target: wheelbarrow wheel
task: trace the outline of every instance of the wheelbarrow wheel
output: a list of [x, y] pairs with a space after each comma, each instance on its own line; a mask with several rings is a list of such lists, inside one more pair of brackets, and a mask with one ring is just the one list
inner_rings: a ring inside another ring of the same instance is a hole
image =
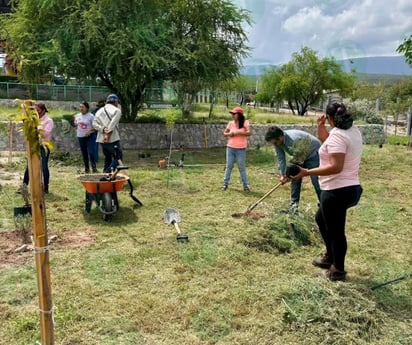
[[102, 197], [103, 207], [104, 211], [108, 213], [103, 214], [103, 218], [105, 221], [109, 221], [111, 218], [111, 214], [113, 211], [113, 201], [112, 194], [108, 192], [105, 192]]

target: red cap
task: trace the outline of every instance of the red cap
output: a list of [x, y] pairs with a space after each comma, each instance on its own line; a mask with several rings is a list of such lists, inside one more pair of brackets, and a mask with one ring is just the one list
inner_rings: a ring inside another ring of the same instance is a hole
[[243, 114], [244, 112], [242, 108], [240, 107], [236, 107], [232, 109], [229, 113], [233, 114], [238, 113]]

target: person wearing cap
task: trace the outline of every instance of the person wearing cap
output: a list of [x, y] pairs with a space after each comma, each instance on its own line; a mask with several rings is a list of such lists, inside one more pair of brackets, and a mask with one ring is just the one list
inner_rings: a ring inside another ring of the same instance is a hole
[[[292, 156], [296, 156], [296, 149], [298, 149], [299, 143], [300, 141], [309, 146], [305, 149], [306, 153], [306, 157], [303, 157], [300, 165], [305, 168], [314, 168], [319, 166], [319, 157], [318, 153], [321, 143], [316, 137], [304, 131], [292, 129], [283, 131], [282, 129], [276, 126], [272, 126], [268, 130], [265, 136], [265, 140], [275, 146], [274, 147], [279, 168], [280, 178], [280, 182], [284, 183], [288, 182], [292, 179], [286, 176], [286, 153]], [[296, 212], [299, 205], [302, 181], [301, 179], [297, 179], [291, 181], [291, 189], [289, 211]], [[320, 200], [320, 190], [318, 178], [317, 176], [311, 176], [311, 181], [317, 196], [318, 200]]]
[[249, 121], [245, 119], [244, 112], [241, 107], [235, 107], [229, 112], [233, 119], [229, 121], [223, 134], [227, 138], [226, 159], [226, 166], [222, 190], [227, 190], [230, 180], [232, 170], [236, 161], [237, 163], [244, 190], [246, 192], [250, 191], [246, 170], [246, 157], [247, 139], [251, 134]]
[[120, 144], [119, 123], [121, 116], [121, 111], [119, 107], [119, 100], [118, 96], [114, 94], [111, 94], [107, 97], [105, 106], [99, 109], [96, 114], [93, 121], [93, 126], [98, 132], [96, 141], [101, 145], [104, 158], [104, 163], [103, 172], [107, 173], [113, 171], [117, 166], [117, 161], [122, 159], [122, 152]]
[[[41, 139], [40, 154], [42, 170], [43, 182], [43, 188], [45, 193], [49, 193], [49, 187], [50, 173], [48, 163], [49, 162], [50, 150], [46, 145], [42, 145], [46, 142], [51, 141], [52, 132], [54, 127], [54, 123], [52, 119], [48, 116], [48, 111], [46, 105], [43, 103], [35, 103], [35, 109], [40, 120], [39, 133]], [[28, 185], [29, 183], [29, 176], [28, 167], [26, 167], [23, 179], [23, 184]]]

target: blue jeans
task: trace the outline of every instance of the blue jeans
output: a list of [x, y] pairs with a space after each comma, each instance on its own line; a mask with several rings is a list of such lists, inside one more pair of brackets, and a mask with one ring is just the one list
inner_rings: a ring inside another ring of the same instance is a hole
[[[301, 187], [302, 183], [302, 179], [298, 179], [300, 180], [292, 180], [291, 183], [291, 203], [299, 204], [300, 198]], [[304, 161], [303, 165], [301, 166], [304, 168], [310, 169], [319, 167], [319, 157], [317, 153], [316, 155]], [[318, 176], [310, 176], [312, 184], [314, 188], [317, 195], [319, 202], [320, 200], [320, 196], [321, 192], [318, 179]]]
[[236, 161], [237, 163], [241, 179], [244, 187], [248, 187], [248, 181], [246, 173], [246, 149], [238, 149], [227, 147], [226, 152], [226, 168], [224, 178], [224, 185], [229, 185], [232, 170]]
[[[48, 164], [50, 154], [50, 150], [49, 149], [44, 147], [45, 146], [41, 146], [40, 149], [40, 156], [42, 169], [43, 183], [43, 187], [46, 192], [48, 192], [50, 175]], [[25, 172], [24, 174], [23, 183], [27, 185], [29, 184], [29, 176], [28, 167], [26, 166]]]
[[84, 164], [85, 169], [86, 173], [90, 171], [90, 162], [94, 173], [97, 170], [96, 165], [97, 160], [96, 157], [96, 140], [94, 135], [94, 137], [90, 136], [86, 137], [78, 137], [78, 140], [80, 147]]

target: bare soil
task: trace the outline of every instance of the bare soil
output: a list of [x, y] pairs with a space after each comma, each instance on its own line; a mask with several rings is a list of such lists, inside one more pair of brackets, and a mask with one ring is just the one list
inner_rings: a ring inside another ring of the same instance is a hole
[[[32, 243], [25, 243], [21, 235], [17, 230], [11, 231], [4, 231], [0, 228], [0, 268], [15, 266], [26, 264], [29, 260], [33, 260], [34, 252]], [[50, 250], [57, 249], [60, 247], [69, 248], [78, 248], [87, 247], [95, 243], [95, 234], [94, 230], [90, 229], [86, 231], [67, 231], [61, 236], [57, 237], [56, 241], [50, 242]], [[16, 253], [15, 250], [25, 244], [27, 244], [27, 250], [22, 252]], [[52, 235], [48, 235], [49, 239], [52, 238]]]

